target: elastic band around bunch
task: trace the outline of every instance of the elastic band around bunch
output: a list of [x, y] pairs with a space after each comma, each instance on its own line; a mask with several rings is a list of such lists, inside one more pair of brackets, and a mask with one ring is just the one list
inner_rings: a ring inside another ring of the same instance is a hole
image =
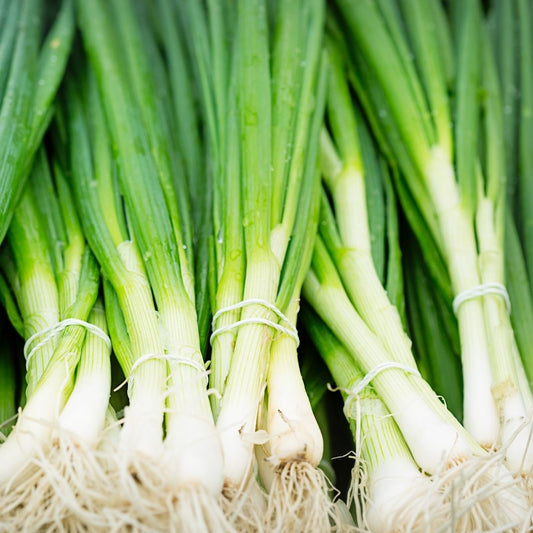
[[389, 361], [377, 365], [370, 370], [364, 377], [357, 381], [355, 383], [349, 390], [349, 396], [355, 397], [359, 395], [372, 381], [376, 376], [385, 370], [393, 368], [402, 370], [410, 374], [420, 377], [420, 373], [417, 369], [399, 362]]
[[421, 377], [420, 373], [416, 368], [397, 362], [389, 361], [377, 365], [370, 370], [364, 377], [356, 381], [350, 389], [344, 391], [347, 395], [343, 409], [344, 414], [346, 418], [354, 418], [351, 414], [351, 408], [352, 402], [355, 402], [356, 412], [356, 427], [355, 434], [356, 449], [360, 450], [360, 445], [362, 441], [362, 424], [361, 420], [363, 411], [366, 415], [376, 414], [385, 409], [381, 403], [376, 406], [376, 402], [381, 399], [377, 397], [364, 398], [370, 401], [364, 410], [363, 407], [360, 394], [371, 382], [379, 373], [391, 368], [399, 369], [416, 376]]
[[[359, 406], [360, 394], [372, 381], [377, 375], [386, 370], [391, 369], [399, 369], [416, 376], [422, 377], [417, 369], [399, 362], [389, 361], [377, 365], [370, 370], [364, 377], [356, 381], [352, 387], [346, 391], [347, 397], [345, 401], [344, 410], [345, 415], [347, 415], [347, 411], [352, 401], [356, 400]], [[360, 405], [357, 410], [360, 411]]]
[[[23, 351], [26, 362], [26, 368], [29, 369], [29, 364], [36, 351], [49, 342], [53, 338], [69, 326], [82, 326], [89, 332], [104, 340], [108, 348], [111, 349], [112, 344], [108, 335], [99, 327], [91, 323], [75, 318], [67, 318], [34, 334], [28, 338], [24, 345]], [[30, 349], [35, 340], [43, 336], [42, 340]]]
[[483, 284], [467, 289], [456, 295], [453, 301], [453, 310], [456, 315], [460, 306], [466, 301], [476, 298], [491, 294], [495, 294], [500, 296], [504, 299], [509, 315], [511, 311], [511, 302], [506, 287], [502, 284], [495, 282]]
[[286, 326], [261, 317], [252, 317], [245, 319], [239, 320], [231, 324], [215, 329], [209, 338], [211, 344], [216, 336], [220, 334], [237, 328], [243, 325], [250, 324], [264, 324], [293, 338], [298, 346], [299, 344], [299, 336], [296, 328], [292, 323], [276, 306], [265, 300], [259, 299], [247, 299], [233, 305], [218, 310], [212, 318], [213, 329], [219, 317], [225, 313], [240, 309], [249, 305], [261, 305], [274, 313]]
[[119, 385], [115, 390], [115, 391], [121, 388], [127, 382], [129, 386], [134, 379], [134, 374], [139, 367], [146, 362], [152, 360], [163, 360], [189, 366], [195, 369], [201, 373], [206, 382], [206, 387], [208, 382], [208, 375], [203, 364], [198, 362], [193, 359], [173, 354], [162, 354], [150, 353], [142, 356], [137, 359], [132, 366], [129, 375], [124, 382]]

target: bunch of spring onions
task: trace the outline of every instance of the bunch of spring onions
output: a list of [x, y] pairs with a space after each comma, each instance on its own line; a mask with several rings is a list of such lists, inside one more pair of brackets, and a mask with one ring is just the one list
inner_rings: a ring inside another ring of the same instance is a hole
[[57, 167], [51, 172], [45, 152], [42, 148], [37, 155], [35, 165], [10, 225], [1, 255], [3, 298], [12, 323], [26, 342], [24, 349], [26, 380], [24, 405], [10, 434], [0, 448], [1, 529], [35, 531], [45, 527], [61, 527], [72, 518], [65, 502], [76, 494], [78, 479], [84, 476], [83, 451], [94, 446], [104, 423], [110, 391], [110, 341], [107, 335], [103, 310], [96, 302], [99, 285], [98, 266], [85, 242], [65, 177]]
[[[2, 142], [0, 170], [1, 238], [8, 234], [1, 253], [1, 287], [2, 301], [16, 330], [27, 341], [25, 346], [26, 384], [12, 382], [9, 388], [18, 394], [23, 409], [0, 450], [1, 528], [7, 530], [34, 530], [61, 519], [62, 497], [57, 497], [53, 477], [66, 465], [74, 470], [78, 465], [71, 457], [76, 455], [72, 440], [85, 429], [86, 398], [71, 411], [81, 383], [97, 372], [104, 381], [103, 393], [88, 395], [96, 412], [103, 403], [105, 412], [109, 390], [105, 390], [106, 364], [109, 355], [102, 313], [93, 308], [98, 290], [97, 266], [85, 245], [64, 178], [56, 171], [52, 180], [47, 159], [42, 150], [37, 158], [30, 183], [24, 187], [43, 136], [53, 115], [55, 94], [63, 76], [74, 32], [73, 6], [70, 1], [46, 4], [42, 1], [2, 2], [0, 51], [1, 93], [0, 127]], [[92, 357], [95, 350], [102, 361], [93, 368]], [[86, 334], [88, 328], [97, 331], [96, 338]]]
[[[205, 122], [209, 177], [211, 181], [213, 220], [211, 287], [213, 315], [211, 365], [212, 404], [224, 452], [225, 494], [230, 514], [245, 508], [250, 527], [262, 527], [265, 513], [267, 529], [327, 530], [336, 518], [323, 474], [317, 468], [322, 456], [323, 442], [301, 379], [297, 356], [298, 336], [295, 328], [301, 284], [310, 259], [318, 212], [318, 175], [316, 167], [318, 136], [322, 119], [325, 79], [321, 43], [325, 7], [322, 2], [250, 2], [200, 3], [192, 1], [187, 4], [185, 24], [195, 64]], [[256, 485], [256, 475], [269, 494], [266, 505]]]
[[493, 44], [500, 84], [503, 110], [502, 123], [502, 141], [505, 148], [506, 180], [508, 203], [506, 211], [504, 244], [505, 248], [505, 275], [512, 307], [511, 320], [520, 354], [529, 382], [533, 382], [532, 332], [530, 325], [533, 321], [533, 305], [531, 285], [531, 241], [529, 237], [530, 225], [528, 221], [530, 214], [527, 199], [531, 185], [532, 167], [529, 145], [531, 122], [529, 111], [533, 96], [533, 72], [530, 65], [531, 52], [533, 45], [531, 38], [531, 22], [532, 10], [528, 2], [515, 1], [509, 2], [493, 1], [489, 14], [489, 24], [490, 38]]
[[[332, 62], [328, 99], [328, 131], [323, 134], [321, 155], [325, 189], [321, 221], [311, 267], [304, 284], [304, 296], [352, 358], [350, 363], [355, 370], [336, 361], [337, 346], [330, 354], [326, 343], [322, 353], [329, 367], [337, 373], [336, 379], [346, 396], [345, 412], [347, 417], [356, 419], [361, 458], [367, 465], [368, 506], [363, 509], [363, 516], [371, 530], [390, 531], [393, 523], [400, 530], [424, 530], [428, 527], [452, 527], [454, 531], [466, 531], [477, 528], [520, 527], [527, 519], [527, 500], [499, 457], [494, 460], [454, 418], [420, 374], [399, 314], [391, 302], [397, 293], [400, 268], [394, 226], [389, 222], [387, 227], [388, 263], [386, 277], [390, 300], [379, 278], [380, 251], [372, 250], [372, 237], [376, 239], [375, 227], [370, 230], [367, 212], [366, 176], [379, 176], [379, 168], [365, 157], [365, 136], [354, 112], [346, 74], [342, 70], [341, 53], [332, 42]], [[391, 437], [376, 438], [378, 421], [392, 414], [395, 424], [389, 420], [382, 433]], [[455, 494], [461, 494], [461, 504], [451, 505]], [[378, 13], [380, 8], [373, 4], [365, 14]], [[463, 476], [476, 480], [466, 483]], [[389, 219], [396, 214], [389, 208]], [[320, 345], [319, 332], [314, 340]], [[385, 190], [391, 189], [385, 180]], [[431, 474], [430, 482], [424, 474]]]
[[[418, 238], [427, 262], [437, 281], [444, 286], [447, 275], [454, 296], [453, 305], [459, 327], [464, 388], [464, 426], [485, 449], [502, 449], [507, 465], [513, 472], [527, 474], [532, 467], [531, 426], [530, 414], [532, 397], [510, 322], [510, 307], [504, 272], [504, 247], [506, 196], [505, 179], [506, 163], [503, 136], [501, 97], [495, 63], [480, 3], [470, 0], [454, 3], [448, 15], [439, 2], [401, 2], [397, 4], [339, 1], [336, 6], [344, 18], [344, 29], [354, 67], [359, 74], [356, 90], [375, 131], [391, 161], [401, 170], [396, 183], [404, 212]], [[381, 42], [379, 47], [374, 46], [373, 38]]]
[[87, 237], [105, 276], [104, 294], [113, 346], [127, 382], [129, 403], [125, 410], [123, 424], [107, 459], [109, 483], [105, 488], [111, 528], [116, 522], [150, 530], [225, 531], [229, 528], [217, 502], [223, 486], [222, 453], [210, 406], [195, 307], [192, 248], [187, 183], [175, 144], [178, 117], [170, 112], [171, 87], [153, 27], [140, 22], [148, 19], [145, 5], [121, 1], [78, 3], [77, 8], [86, 56], [77, 57], [65, 96], [65, 115], [68, 126], [71, 168], [76, 198], [81, 211]]
[[[0, 346], [0, 531], [265, 532], [303, 531], [434, 532], [528, 531], [532, 522], [533, 420], [532, 370], [533, 274], [530, 196], [532, 184], [533, 15], [530, 0], [333, 0], [74, 0], [0, 0], [0, 297], [5, 311], [1, 316], [25, 343]], [[341, 437], [334, 417], [346, 419], [348, 444], [355, 460], [345, 504], [338, 499], [331, 455]], [[325, 392], [330, 379], [339, 396]]]

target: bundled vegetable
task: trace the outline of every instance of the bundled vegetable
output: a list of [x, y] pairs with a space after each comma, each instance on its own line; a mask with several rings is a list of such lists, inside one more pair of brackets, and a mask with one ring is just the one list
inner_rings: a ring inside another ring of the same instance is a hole
[[[259, 476], [269, 495], [266, 513], [267, 528], [308, 530], [328, 528], [330, 518], [335, 520], [323, 474], [316, 469], [322, 454], [322, 439], [306, 394], [297, 360], [298, 335], [295, 327], [301, 283], [309, 262], [317, 220], [318, 206], [317, 144], [322, 115], [324, 80], [321, 44], [324, 10], [322, 2], [276, 2], [270, 6], [260, 1], [237, 3], [188, 3], [187, 24], [201, 91], [213, 191], [212, 288], [213, 322], [211, 368], [211, 385], [218, 394], [211, 399], [222, 441], [225, 463], [225, 491], [232, 509], [238, 509], [241, 491], [254, 490], [254, 444], [256, 448]], [[261, 511], [256, 511], [256, 520], [263, 520]]]
[[[488, 449], [503, 447], [509, 468], [526, 473], [530, 468], [529, 426], [526, 422], [531, 403], [531, 392], [527, 384], [510, 324], [508, 298], [504, 283], [505, 158], [503, 150], [501, 101], [494, 63], [479, 3], [472, 0], [454, 4], [454, 41], [441, 4], [437, 2], [400, 2], [396, 10], [386, 3], [338, 1], [338, 6], [346, 21], [346, 34], [351, 43], [350, 52], [359, 76], [356, 86], [361, 100], [390, 158], [402, 171], [396, 182], [404, 211], [418, 237], [429, 267], [445, 294], [449, 283], [454, 296], [453, 305], [459, 326], [464, 386], [464, 425], [477, 441]], [[455, 91], [453, 101], [448, 97], [452, 86]], [[370, 34], [381, 43], [374, 47]], [[482, 102], [478, 97], [480, 89], [484, 91]], [[414, 61], [408, 59], [412, 49]]]
[[105, 294], [114, 349], [127, 380], [129, 401], [118, 441], [108, 459], [110, 480], [107, 494], [110, 524], [125, 523], [160, 531], [176, 528], [181, 531], [223, 531], [228, 528], [216, 502], [222, 489], [222, 453], [211, 410], [206, 387], [207, 376], [202, 358], [195, 306], [190, 220], [186, 183], [175, 146], [175, 118], [169, 111], [168, 80], [152, 29], [141, 24], [144, 6], [121, 1], [78, 3], [80, 24], [91, 67], [80, 57], [75, 84], [71, 82], [65, 101], [69, 125], [70, 155], [76, 198], [83, 216], [85, 233], [106, 277]]
[[[355, 419], [360, 432], [360, 452], [368, 465], [369, 507], [362, 513], [372, 530], [389, 531], [393, 524], [399, 530], [423, 531], [428, 527], [453, 527], [454, 531], [468, 531], [471, 527], [492, 528], [512, 524], [518, 528], [527, 518], [527, 502], [510, 473], [482, 449], [446, 408], [420, 374], [399, 314], [388, 295], [402, 303], [401, 275], [394, 207], [390, 184], [371, 149], [370, 141], [361, 119], [356, 119], [340, 54], [332, 43], [332, 63], [328, 102], [328, 132], [324, 132], [321, 151], [324, 182], [327, 193], [323, 197], [321, 221], [311, 267], [304, 284], [304, 296], [336, 338], [336, 342], [320, 342], [321, 332], [313, 336], [337, 382], [346, 395], [345, 413], [348, 419]], [[367, 204], [376, 204], [376, 180], [382, 174], [388, 220], [385, 233], [387, 246], [386, 293], [377, 269], [383, 270], [383, 230], [378, 219], [370, 226]], [[343, 351], [353, 358], [344, 364], [335, 359]], [[464, 506], [453, 503], [453, 493], [461, 493]], [[477, 483], [464, 483], [461, 478], [474, 475]], [[420, 487], [407, 496], [405, 486]], [[380, 419], [389, 416], [395, 419], [385, 422]]]
[[[336, 384], [342, 392], [345, 402], [344, 413], [349, 423], [358, 455], [354, 470], [354, 483], [350, 488], [349, 499], [353, 498], [358, 527], [371, 531], [417, 531], [427, 515], [433, 531], [449, 526], [448, 508], [450, 503], [448, 495], [439, 493], [439, 488], [420, 471], [398, 426], [376, 392], [369, 387], [361, 391], [355, 399], [350, 390], [364, 378], [352, 356], [318, 316], [308, 308], [304, 308], [303, 315], [308, 331], [331, 371]], [[430, 524], [424, 524], [423, 529]]]
[[505, 146], [504, 159], [506, 166], [508, 204], [506, 208], [504, 246], [505, 276], [512, 309], [511, 320], [522, 362], [530, 384], [533, 380], [533, 359], [531, 350], [533, 335], [530, 325], [533, 321], [533, 303], [531, 285], [531, 262], [529, 258], [531, 244], [528, 235], [529, 206], [527, 200], [531, 183], [532, 168], [529, 145], [531, 122], [529, 111], [533, 90], [533, 74], [529, 60], [533, 44], [531, 40], [531, 9], [527, 2], [506, 2], [494, 1], [492, 6], [489, 27], [496, 57], [501, 90], [503, 110], [502, 125], [502, 138]]
[[[153, 2], [125, 0], [0, 0], [0, 288], [2, 336], [18, 333], [20, 344], [3, 342], [0, 351], [0, 531], [329, 531], [418, 532], [525, 531], [531, 528], [533, 493], [533, 305], [531, 197], [532, 15], [530, 0], [334, 0], [157, 0]], [[356, 457], [353, 472], [333, 472], [332, 450], [339, 450], [337, 420], [345, 418], [348, 457]], [[341, 393], [322, 401], [328, 386]], [[76, 19], [80, 36], [72, 49]]]
[[[24, 349], [26, 376], [25, 404], [10, 435], [0, 448], [1, 521], [2, 529], [35, 530], [48, 526], [65, 527], [73, 517], [69, 507], [84, 476], [85, 450], [95, 446], [104, 424], [110, 390], [110, 345], [102, 309], [95, 304], [99, 285], [98, 267], [85, 242], [65, 177], [56, 166], [52, 177], [45, 154], [42, 149], [38, 154], [33, 172], [11, 223], [0, 259], [3, 275], [2, 296], [12, 322], [26, 342]], [[81, 505], [82, 494], [75, 505]]]

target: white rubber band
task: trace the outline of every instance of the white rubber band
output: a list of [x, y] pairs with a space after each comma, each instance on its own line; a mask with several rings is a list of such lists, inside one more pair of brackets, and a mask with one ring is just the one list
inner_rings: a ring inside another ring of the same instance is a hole
[[509, 315], [511, 311], [511, 304], [509, 296], [505, 286], [502, 284], [495, 282], [487, 283], [465, 290], [456, 295], [453, 301], [453, 310], [456, 315], [459, 309], [459, 308], [465, 301], [491, 294], [495, 294], [500, 296], [504, 299]]
[[[348, 418], [351, 403], [355, 400], [358, 406], [358, 411], [360, 414], [363, 410], [360, 402], [360, 394], [371, 382], [379, 373], [389, 369], [395, 368], [416, 376], [421, 377], [420, 373], [417, 369], [399, 362], [389, 361], [377, 365], [373, 368], [362, 378], [356, 381], [350, 389], [344, 391], [347, 395], [343, 409], [346, 418]], [[366, 413], [373, 414], [368, 408], [363, 411]], [[372, 401], [367, 404], [372, 405], [373, 398], [367, 398]], [[375, 398], [375, 400], [380, 400], [380, 398]]]
[[[69, 326], [81, 326], [87, 329], [87, 331], [97, 336], [106, 342], [106, 344], [110, 350], [112, 345], [110, 338], [102, 329], [91, 323], [75, 318], [67, 318], [30, 336], [25, 343], [23, 351], [26, 362], [26, 369], [28, 369], [30, 361], [37, 351], [39, 349], [46, 344], [53, 338]], [[40, 336], [44, 338], [29, 350], [31, 346]]]
[[[247, 299], [233, 305], [218, 310], [213, 316], [212, 323], [214, 330], [210, 337], [211, 344], [216, 336], [225, 332], [230, 331], [246, 324], [263, 324], [273, 328], [280, 332], [293, 338], [299, 347], [299, 336], [296, 328], [288, 318], [274, 305], [266, 300], [258, 299]], [[228, 312], [240, 309], [249, 305], [261, 305], [274, 313], [286, 326], [261, 317], [250, 317], [246, 319], [239, 320], [231, 324], [214, 329], [216, 322], [220, 316]]]
[[[132, 366], [129, 375], [119, 386], [114, 389], [116, 391], [123, 387], [127, 382], [129, 386], [134, 379], [134, 374], [139, 367], [146, 362], [152, 360], [163, 360], [189, 366], [201, 373], [206, 382], [206, 387], [208, 383], [208, 374], [203, 363], [200, 363], [193, 359], [173, 354], [164, 354], [148, 353], [150, 354], [145, 354], [137, 359]], [[201, 353], [197, 350], [194, 350], [194, 353]]]
[[355, 383], [348, 391], [348, 395], [354, 397], [359, 395], [371, 382], [377, 375], [385, 370], [393, 368], [402, 370], [410, 374], [421, 377], [420, 373], [417, 369], [399, 362], [389, 361], [377, 365], [368, 372], [364, 377], [357, 381]]

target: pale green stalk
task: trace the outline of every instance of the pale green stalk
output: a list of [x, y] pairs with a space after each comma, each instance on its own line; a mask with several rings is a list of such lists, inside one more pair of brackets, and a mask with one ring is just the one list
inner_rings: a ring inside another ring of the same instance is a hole
[[[461, 524], [468, 529], [481, 516], [484, 527], [507, 527], [510, 523], [519, 528], [528, 517], [527, 503], [517, 481], [512, 478], [510, 472], [500, 463], [492, 464], [490, 457], [461, 425], [452, 419], [429, 386], [417, 373], [416, 369], [403, 365], [395, 364], [394, 354], [387, 352], [380, 340], [366, 325], [354, 308], [346, 293], [325, 246], [319, 237], [316, 245], [312, 266], [304, 284], [304, 296], [316, 312], [346, 349], [364, 375], [368, 376], [375, 391], [394, 419], [416, 463], [422, 471], [434, 475], [437, 491], [444, 490], [443, 523]], [[457, 516], [447, 497], [454, 498], [458, 489], [467, 498], [474, 497], [475, 504], [465, 506]], [[474, 484], [458, 482], [464, 474], [469, 477], [475, 475], [477, 480]], [[350, 391], [354, 396], [361, 395], [361, 390]], [[406, 507], [405, 512], [412, 511], [411, 507]], [[427, 401], [433, 395], [435, 401]], [[423, 491], [424, 497], [430, 491]]]
[[[363, 525], [373, 531], [388, 531], [400, 524], [404, 527], [417, 528], [431, 520], [432, 528], [441, 520], [445, 507], [433, 491], [430, 480], [420, 472], [396, 422], [370, 384], [356, 396], [350, 393], [364, 376], [345, 347], [312, 311], [306, 308], [302, 314], [306, 327], [326, 364], [344, 400], [344, 414], [349, 424], [357, 455], [349, 491], [349, 504], [353, 503], [358, 526]], [[412, 504], [417, 496], [421, 504]]]
[[[97, 254], [101, 264], [114, 272], [108, 277], [118, 298], [131, 341], [131, 349], [124, 352], [136, 358], [133, 366], [123, 369], [130, 383], [130, 403], [121, 437], [121, 445], [132, 452], [131, 462], [144, 461], [141, 452], [149, 455], [145, 474], [159, 478], [166, 488], [178, 494], [176, 505], [165, 512], [175, 513], [182, 528], [225, 527], [216, 499], [222, 488], [222, 453], [210, 406], [194, 301], [190, 242], [187, 185], [184, 175], [178, 177], [174, 160], [172, 115], [165, 114], [153, 90], [159, 83], [165, 92], [168, 84], [161, 55], [152, 32], [142, 26], [139, 14], [131, 3], [117, 0], [107, 4], [103, 2], [79, 3], [79, 18], [85, 47], [97, 80], [97, 88], [110, 138], [117, 147], [117, 178], [127, 217], [129, 237], [134, 243], [121, 242], [110, 257]], [[132, 316], [139, 311], [130, 305], [128, 292], [118, 274], [128, 265], [137, 275], [145, 272], [144, 313], [138, 317]], [[100, 221], [100, 245], [112, 249], [107, 228]], [[139, 319], [150, 321], [152, 346], [144, 344], [146, 336]], [[141, 506], [138, 512], [143, 520], [152, 520], [148, 508]], [[143, 498], [158, 500], [157, 490], [151, 489]], [[92, 168], [83, 179], [84, 187], [91, 186]], [[172, 465], [160, 474], [152, 466]], [[112, 21], [118, 22], [121, 30], [117, 33], [113, 30]], [[137, 51], [138, 58], [129, 53], [128, 46]], [[146, 106], [142, 113], [137, 113], [138, 106]], [[116, 260], [117, 250], [124, 265]], [[155, 487], [160, 483], [154, 479], [150, 486]], [[131, 484], [125, 483], [124, 489], [129, 492]], [[133, 503], [136, 496], [127, 494]], [[164, 411], [164, 441], [162, 420]], [[211, 506], [212, 514], [206, 512]]]
[[[391, 301], [394, 296], [392, 281], [395, 271], [401, 270], [394, 264], [395, 234], [389, 230], [387, 241], [389, 252], [389, 262], [387, 270], [390, 286], [387, 291], [374, 263], [376, 255], [372, 249], [372, 241], [377, 238], [369, 224], [369, 213], [367, 206], [369, 196], [366, 191], [366, 180], [381, 178], [386, 184], [385, 171], [379, 166], [369, 135], [360, 117], [356, 119], [345, 74], [345, 69], [338, 51], [331, 42], [330, 51], [331, 62], [328, 107], [328, 116], [333, 139], [324, 131], [322, 135], [322, 150], [321, 163], [324, 183], [330, 195], [332, 208], [324, 197], [320, 229], [321, 237], [332, 257], [347, 294], [356, 310], [367, 326], [381, 341], [393, 360], [416, 369], [416, 361], [411, 349], [411, 341], [406, 333], [398, 310]], [[442, 409], [434, 392], [424, 386], [421, 390], [430, 405], [451, 424], [458, 424], [450, 412]], [[388, 212], [387, 225], [397, 224], [395, 212]], [[388, 198], [388, 205], [393, 204], [393, 198]]]
[[[371, 111], [372, 124], [384, 131], [392, 156], [404, 171], [400, 181], [400, 196], [410, 220], [419, 220], [422, 215], [445, 259], [454, 295], [480, 285], [481, 280], [477, 262], [477, 246], [474, 228], [474, 216], [477, 203], [476, 160], [478, 109], [476, 101], [479, 75], [480, 41], [480, 11], [476, 1], [467, 1], [459, 5], [461, 25], [455, 34], [460, 41], [456, 43], [455, 100], [449, 109], [455, 108], [455, 129], [447, 134], [444, 126], [451, 113], [442, 111], [446, 101], [448, 75], [438, 55], [433, 36], [416, 18], [427, 16], [434, 20], [436, 11], [427, 8], [424, 2], [410, 2], [404, 17], [410, 17], [408, 30], [415, 43], [414, 51], [423, 50], [421, 57], [415, 54], [415, 63], [422, 73], [417, 78], [407, 69], [404, 48], [393, 45], [398, 33], [391, 36], [381, 8], [366, 2], [353, 2], [341, 0], [338, 4], [347, 22], [350, 37], [357, 46], [357, 55], [367, 70], [363, 72], [364, 79], [358, 87], [363, 93], [370, 109], [375, 102], [383, 106], [387, 121], [382, 127], [378, 124], [379, 108]], [[490, 447], [497, 439], [498, 421], [491, 393], [491, 376], [489, 348], [481, 300], [472, 299], [463, 303], [458, 310], [465, 389], [464, 407], [465, 425], [479, 441]], [[429, 136], [424, 132], [425, 116], [432, 115], [434, 104], [440, 111], [435, 115], [437, 122]], [[422, 89], [430, 105], [420, 113], [418, 93]], [[418, 231], [424, 251], [433, 247], [427, 244], [427, 236]], [[438, 78], [429, 74], [429, 67], [441, 69]], [[425, 190], [429, 204], [418, 191]], [[415, 201], [405, 201], [410, 195]], [[453, 146], [449, 145], [453, 133]]]
[[[533, 397], [521, 359], [510, 318], [511, 309], [507, 308], [505, 299], [498, 295], [486, 295], [484, 299], [484, 308], [492, 355], [491, 362], [493, 373], [493, 393], [499, 412], [501, 426], [499, 438], [501, 445], [508, 447], [506, 457], [510, 467], [514, 471], [527, 472], [533, 463], [533, 446], [529, 445], [530, 424], [525, 424], [533, 406]], [[504, 240], [505, 234], [505, 212], [507, 208], [506, 183], [505, 179], [507, 154], [501, 147], [504, 146], [502, 101], [497, 77], [495, 61], [489, 45], [487, 33], [484, 33], [483, 79], [486, 95], [484, 104], [485, 150], [484, 166], [483, 170], [485, 175], [484, 188], [479, 194], [480, 199], [477, 211], [476, 226], [480, 249], [479, 260], [483, 283], [498, 283], [504, 286], [505, 280]]]
[[[26, 339], [34, 333], [38, 333], [26, 347], [27, 380], [26, 403], [9, 438], [0, 449], [3, 465], [0, 476], [3, 491], [10, 486], [9, 491], [3, 495], [3, 504], [7, 510], [20, 492], [24, 494], [26, 478], [37, 469], [32, 463], [36, 454], [47, 455], [51, 444], [51, 432], [72, 389], [86, 331], [84, 325], [96, 299], [99, 282], [99, 275], [96, 263], [84, 241], [76, 213], [72, 210], [70, 194], [57, 171], [52, 178], [44, 151], [41, 150], [19, 208], [10, 227], [8, 240], [13, 262], [7, 264], [7, 279], [12, 283], [11, 294], [18, 307], [18, 317], [22, 323], [20, 330]], [[19, 517], [6, 514], [6, 521], [16, 527], [10, 520], [20, 520], [26, 511], [22, 508]], [[56, 216], [48, 219], [45, 214], [57, 208]], [[72, 319], [83, 324], [64, 322]], [[51, 326], [58, 331], [50, 331]]]

